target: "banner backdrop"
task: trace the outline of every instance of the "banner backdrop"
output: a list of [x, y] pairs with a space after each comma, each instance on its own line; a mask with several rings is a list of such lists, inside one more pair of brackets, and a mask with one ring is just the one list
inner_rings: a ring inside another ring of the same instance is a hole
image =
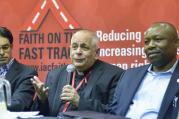
[[162, 21], [172, 22], [177, 28], [179, 25], [179, 0], [115, 0], [1, 0], [0, 15], [1, 13], [0, 25], [9, 28], [12, 32], [14, 36], [14, 41], [13, 56], [22, 63], [32, 66], [38, 70], [40, 79], [44, 81], [47, 72], [62, 65], [71, 63], [69, 56], [69, 45], [72, 34], [79, 29], [90, 29], [96, 31], [100, 41], [100, 59], [125, 69], [140, 66], [148, 63], [143, 50], [143, 36], [144, 32], [153, 22]]

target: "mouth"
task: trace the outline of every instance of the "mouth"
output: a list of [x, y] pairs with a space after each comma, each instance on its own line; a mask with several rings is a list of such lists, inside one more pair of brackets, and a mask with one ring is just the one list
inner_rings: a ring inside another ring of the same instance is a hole
[[149, 58], [157, 56], [161, 53], [157, 51], [153, 52], [148, 52], [147, 55]]
[[84, 58], [79, 58], [81, 59], [75, 59], [76, 62], [80, 63], [84, 61]]
[[2, 57], [1, 59], [0, 57], [0, 61], [4, 61], [8, 59], [6, 57]]

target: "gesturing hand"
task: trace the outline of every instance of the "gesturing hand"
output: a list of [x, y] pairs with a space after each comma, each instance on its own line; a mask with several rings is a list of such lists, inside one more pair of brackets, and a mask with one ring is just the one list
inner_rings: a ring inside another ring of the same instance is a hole
[[47, 95], [48, 91], [48, 87], [45, 87], [43, 82], [41, 82], [39, 78], [37, 76], [33, 76], [35, 77], [31, 78], [32, 83], [36, 91], [36, 93], [38, 97], [41, 101], [44, 101], [47, 97], [48, 93]]
[[73, 87], [70, 85], [65, 85], [62, 90], [62, 92], [60, 96], [60, 99], [66, 101], [70, 101], [72, 104], [73, 105], [77, 107], [78, 107], [79, 102], [80, 98], [79, 94], [77, 92], [74, 87]]

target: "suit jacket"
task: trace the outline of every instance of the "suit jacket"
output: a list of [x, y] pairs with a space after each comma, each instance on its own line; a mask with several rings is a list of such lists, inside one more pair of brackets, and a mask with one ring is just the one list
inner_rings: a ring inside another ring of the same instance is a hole
[[[127, 70], [121, 78], [121, 79], [116, 88], [115, 94], [114, 96], [114, 100], [110, 107], [110, 111], [113, 115], [114, 114], [122, 116], [125, 116], [134, 97], [138, 88], [139, 87], [147, 72], [149, 65], [145, 65], [147, 66], [144, 66]], [[179, 81], [179, 63], [178, 63], [173, 73], [163, 99], [158, 115], [158, 118], [156, 119], [176, 119], [177, 111], [178, 113], [179, 101], [178, 102], [179, 95], [179, 82], [177, 82], [177, 80]], [[174, 106], [174, 103], [178, 104]]]
[[7, 108], [11, 111], [21, 111], [30, 110], [30, 106], [31, 106], [33, 100], [34, 92], [35, 92], [32, 84], [30, 80], [30, 78], [37, 74], [36, 70], [25, 65], [21, 64], [14, 59], [14, 61], [10, 67], [10, 68], [6, 75], [6, 79], [10, 82], [11, 86], [11, 93], [12, 97], [11, 102], [11, 106], [10, 106]]
[[[83, 87], [84, 92], [80, 94], [80, 99], [78, 108], [73, 108], [70, 110], [89, 110], [103, 112], [107, 108], [109, 103], [112, 101], [112, 97], [118, 80], [120, 76], [124, 70], [121, 69], [117, 67], [101, 61], [97, 60], [93, 66], [92, 66], [90, 75], [87, 84]], [[60, 95], [63, 87], [68, 83], [67, 80], [67, 76], [66, 65], [62, 67], [54, 70], [48, 73], [46, 80], [46, 84], [49, 88], [48, 95], [48, 100], [44, 103], [43, 104], [37, 99], [33, 107], [33, 110], [40, 110], [40, 112], [44, 115], [53, 116], [57, 116], [59, 112], [61, 112], [64, 106], [64, 102], [60, 99]]]

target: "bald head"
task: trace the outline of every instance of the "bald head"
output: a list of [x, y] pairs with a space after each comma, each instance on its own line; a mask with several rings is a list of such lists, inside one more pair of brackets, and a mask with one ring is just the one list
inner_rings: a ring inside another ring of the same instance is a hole
[[85, 39], [91, 40], [92, 46], [94, 46], [95, 49], [99, 49], [99, 40], [95, 32], [85, 29], [86, 30], [80, 30], [78, 31], [74, 34], [73, 35], [71, 40], [73, 41], [74, 39], [79, 38], [85, 37]]
[[151, 30], [155, 30], [160, 29], [161, 32], [164, 31], [167, 33], [165, 34], [171, 37], [171, 38], [177, 40], [175, 39], [179, 39], [178, 38], [177, 30], [173, 24], [166, 22], [155, 22], [155, 24], [154, 22], [148, 30], [147, 28], [147, 31], [145, 33], [146, 36], [148, 32], [149, 34]]

